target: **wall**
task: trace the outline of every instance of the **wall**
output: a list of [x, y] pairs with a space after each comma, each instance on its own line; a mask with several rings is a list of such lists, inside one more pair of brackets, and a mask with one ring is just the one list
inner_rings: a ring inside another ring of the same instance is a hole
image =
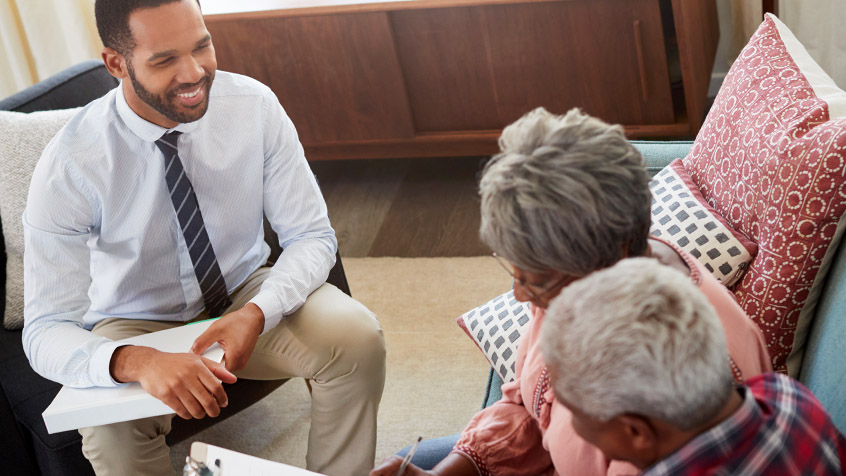
[[[842, 25], [846, 25], [846, 0], [779, 0], [777, 10], [779, 18], [788, 26], [806, 48], [809, 53], [832, 78], [840, 88], [846, 88], [846, 35], [842, 35]], [[721, 82], [739, 52], [759, 25], [762, 17], [761, 0], [716, 0], [721, 35], [716, 55], [709, 95], [715, 96]]]

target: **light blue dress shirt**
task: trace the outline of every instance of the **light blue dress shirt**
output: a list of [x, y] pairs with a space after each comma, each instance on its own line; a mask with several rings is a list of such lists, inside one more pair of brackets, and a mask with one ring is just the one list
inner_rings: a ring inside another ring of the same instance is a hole
[[[109, 317], [150, 320], [191, 321], [204, 310], [203, 299], [164, 179], [164, 157], [153, 141], [170, 131], [143, 119], [130, 109], [120, 86], [82, 109], [49, 143], [35, 169], [23, 218], [25, 238], [25, 324], [22, 344], [33, 368], [46, 378], [74, 387], [118, 386], [109, 373], [109, 364], [117, 343], [89, 332], [95, 323]], [[264, 241], [263, 214], [268, 218], [284, 250], [258, 294], [251, 300], [265, 313], [265, 332], [302, 306], [308, 295], [325, 281], [335, 260], [337, 244], [320, 190], [306, 160], [294, 126], [269, 88], [248, 77], [218, 71], [212, 86], [208, 111], [199, 121], [177, 125], [179, 155], [197, 196], [207, 230], [230, 293], [266, 262], [271, 249]]]

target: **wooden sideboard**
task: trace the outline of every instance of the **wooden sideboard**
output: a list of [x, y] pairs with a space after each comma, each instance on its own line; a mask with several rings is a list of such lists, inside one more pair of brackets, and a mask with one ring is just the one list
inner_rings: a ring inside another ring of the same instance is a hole
[[560, 114], [576, 106], [609, 122], [622, 124], [631, 138], [691, 136], [699, 130], [705, 112], [706, 96], [719, 34], [714, 0], [408, 0], [404, 1], [316, 0], [249, 0], [219, 2], [220, 6], [204, 1], [206, 25], [213, 36], [220, 69], [249, 75], [270, 86], [296, 124], [309, 159], [379, 158], [488, 155], [497, 151], [496, 141], [503, 127], [533, 108], [541, 106]]

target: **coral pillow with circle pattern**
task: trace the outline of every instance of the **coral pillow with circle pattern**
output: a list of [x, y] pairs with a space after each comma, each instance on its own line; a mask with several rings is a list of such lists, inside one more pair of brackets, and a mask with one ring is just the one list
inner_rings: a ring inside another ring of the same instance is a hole
[[814, 312], [822, 283], [846, 222], [842, 218], [846, 209], [846, 96], [811, 58], [792, 33], [774, 16], [769, 14], [732, 66], [684, 164], [691, 177], [707, 201], [738, 231], [758, 243], [758, 253], [734, 291], [741, 306], [762, 329], [776, 370], [796, 376], [808, 328]]

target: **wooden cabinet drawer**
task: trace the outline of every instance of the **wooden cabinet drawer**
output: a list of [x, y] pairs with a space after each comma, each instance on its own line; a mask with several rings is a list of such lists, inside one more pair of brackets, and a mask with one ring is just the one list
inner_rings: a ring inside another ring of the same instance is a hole
[[417, 131], [425, 132], [499, 129], [539, 105], [560, 113], [577, 106], [610, 122], [625, 124], [656, 124], [673, 122], [674, 118], [659, 5], [656, 0], [579, 0], [423, 10], [402, 10], [389, 14]]

